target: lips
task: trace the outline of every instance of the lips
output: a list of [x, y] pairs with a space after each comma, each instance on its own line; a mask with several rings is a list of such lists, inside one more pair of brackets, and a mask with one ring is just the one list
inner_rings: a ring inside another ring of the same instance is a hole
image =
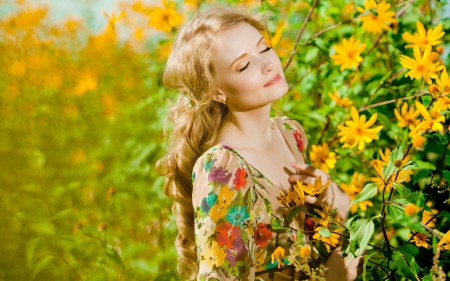
[[266, 87], [274, 84], [280, 81], [281, 80], [281, 76], [278, 74], [276, 74], [268, 83], [263, 86]]

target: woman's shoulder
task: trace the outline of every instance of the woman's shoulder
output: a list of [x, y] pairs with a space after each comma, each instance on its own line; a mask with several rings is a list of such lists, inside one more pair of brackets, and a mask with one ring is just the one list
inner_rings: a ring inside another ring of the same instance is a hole
[[288, 116], [284, 116], [280, 117], [275, 117], [279, 119], [280, 119], [285, 127], [285, 129], [296, 130], [302, 130], [303, 132], [303, 128], [299, 121]]

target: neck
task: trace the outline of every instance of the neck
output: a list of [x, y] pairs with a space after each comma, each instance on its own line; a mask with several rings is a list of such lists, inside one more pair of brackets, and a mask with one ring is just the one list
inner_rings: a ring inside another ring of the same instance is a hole
[[258, 145], [269, 146], [272, 142], [272, 123], [270, 117], [271, 103], [270, 103], [262, 107], [249, 111], [231, 111], [232, 119], [228, 125], [233, 127], [231, 129], [235, 131], [247, 144], [250, 140], [253, 145]]

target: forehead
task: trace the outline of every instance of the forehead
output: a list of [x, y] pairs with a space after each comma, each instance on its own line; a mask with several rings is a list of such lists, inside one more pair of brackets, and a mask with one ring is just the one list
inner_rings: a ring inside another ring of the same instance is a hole
[[216, 52], [213, 57], [213, 60], [219, 63], [227, 63], [229, 64], [240, 55], [248, 51], [252, 48], [254, 48], [256, 44], [261, 37], [261, 33], [254, 27], [247, 23], [239, 23], [233, 27], [226, 30], [218, 34], [218, 38], [219, 40], [216, 47]]

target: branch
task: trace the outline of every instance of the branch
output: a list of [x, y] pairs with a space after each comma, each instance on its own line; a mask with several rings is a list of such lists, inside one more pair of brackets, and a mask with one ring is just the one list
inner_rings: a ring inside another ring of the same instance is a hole
[[283, 71], [287, 71], [286, 70], [290, 64], [293, 58], [293, 57], [297, 51], [297, 47], [298, 45], [307, 23], [309, 20], [313, 12], [319, 1], [320, 0], [315, 0], [315, 1], [311, 7], [307, 16], [305, 19], [299, 32], [296, 39], [293, 50], [290, 55], [286, 64], [283, 70]]

